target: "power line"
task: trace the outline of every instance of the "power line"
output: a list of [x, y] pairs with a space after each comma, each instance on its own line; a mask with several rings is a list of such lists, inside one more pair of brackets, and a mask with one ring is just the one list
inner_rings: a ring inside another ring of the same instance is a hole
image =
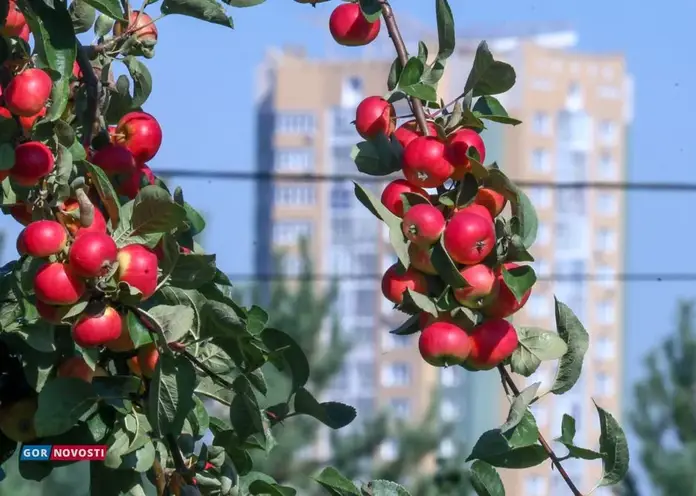
[[[395, 177], [385, 176], [378, 177], [374, 176], [351, 174], [278, 173], [268, 172], [205, 170], [183, 169], [156, 169], [157, 175], [162, 176], [190, 178], [239, 180], [254, 181], [322, 182], [338, 182], [355, 181], [363, 183], [374, 183], [387, 182], [396, 178]], [[645, 191], [684, 191], [689, 192], [696, 191], [696, 183], [646, 182], [615, 182], [593, 181], [560, 182], [542, 181], [513, 180], [515, 184], [521, 187], [545, 187], [555, 189], [599, 189]]]
[[[612, 275], [588, 274], [554, 274], [545, 276], [537, 275], [539, 281], [554, 282], [606, 282], [610, 281], [619, 282], [691, 282], [696, 281], [696, 273], [671, 274], [649, 273], [623, 273]], [[232, 281], [268, 281], [291, 280], [330, 281], [335, 279], [339, 281], [359, 281], [363, 280], [370, 281], [381, 280], [383, 274], [312, 274], [284, 275], [279, 273], [273, 274], [239, 274], [227, 273], [228, 278]]]

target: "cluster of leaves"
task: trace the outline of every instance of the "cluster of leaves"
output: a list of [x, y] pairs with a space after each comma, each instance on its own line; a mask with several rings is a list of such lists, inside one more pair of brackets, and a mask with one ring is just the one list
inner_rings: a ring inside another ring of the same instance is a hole
[[[556, 332], [532, 327], [517, 327], [519, 347], [502, 365], [525, 377], [531, 376], [544, 361], [559, 361], [555, 382], [547, 392], [539, 394], [539, 382], [516, 394], [509, 393], [511, 405], [506, 422], [498, 428], [485, 432], [475, 444], [467, 461], [474, 461], [471, 468], [474, 487], [480, 495], [503, 495], [504, 489], [495, 467], [518, 469], [536, 466], [550, 459], [551, 451], [541, 443], [539, 430], [529, 406], [548, 394], [561, 395], [571, 390], [581, 376], [583, 359], [589, 344], [588, 333], [568, 306], [555, 300]], [[452, 108], [437, 97], [437, 84], [443, 74], [447, 58], [454, 52], [455, 40], [454, 22], [447, 0], [436, 0], [439, 47], [436, 57], [430, 62], [427, 45], [420, 41], [418, 56], [410, 56], [403, 67], [398, 57], [393, 63], [388, 77], [386, 98], [392, 103], [404, 98], [418, 99], [433, 112], [427, 115], [442, 140], [463, 127], [480, 132], [486, 129], [486, 122], [516, 125], [521, 122], [511, 117], [495, 96], [511, 89], [516, 80], [515, 71], [510, 65], [494, 58], [485, 42], [479, 44], [461, 95]], [[484, 264], [495, 267], [508, 262], [533, 262], [535, 258], [529, 252], [536, 238], [538, 222], [535, 210], [526, 194], [503, 173], [496, 163], [483, 165], [475, 149], [469, 148], [471, 170], [462, 181], [448, 181], [430, 200], [416, 194], [406, 193], [401, 194], [405, 212], [415, 204], [432, 202], [448, 208], [466, 206], [472, 203], [481, 187], [492, 189], [505, 197], [511, 208], [511, 218], [496, 217], [496, 246]], [[465, 329], [472, 329], [484, 320], [484, 314], [461, 306], [452, 295], [452, 289], [466, 287], [467, 283], [445, 249], [444, 237], [430, 249], [430, 259], [438, 274], [428, 277], [428, 295], [406, 289], [403, 302], [395, 307], [412, 316], [392, 333], [411, 334], [421, 330], [420, 317], [424, 312], [436, 317], [448, 314]], [[618, 423], [607, 411], [596, 405], [601, 429], [598, 452], [574, 445], [575, 420], [567, 415], [563, 418], [562, 436], [556, 440], [569, 451], [565, 458], [602, 459], [605, 473], [599, 485], [615, 485], [625, 476], [628, 466], [628, 453], [626, 439]], [[357, 144], [351, 153], [359, 171], [372, 176], [389, 176], [401, 169], [403, 151], [395, 136], [380, 135]], [[355, 194], [359, 201], [389, 228], [391, 244], [402, 266], [409, 268], [409, 242], [403, 235], [400, 218], [393, 214], [367, 189], [355, 183]], [[503, 281], [518, 300], [533, 287], [537, 279], [532, 266], [523, 265], [509, 270], [503, 269]], [[381, 3], [375, 0], [360, 0], [364, 15], [368, 20], [377, 14]]]

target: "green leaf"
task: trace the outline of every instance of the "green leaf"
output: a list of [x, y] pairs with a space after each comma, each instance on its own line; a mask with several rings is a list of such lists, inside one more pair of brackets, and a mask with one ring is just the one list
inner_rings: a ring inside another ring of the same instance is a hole
[[500, 477], [494, 467], [487, 463], [477, 459], [470, 468], [471, 483], [478, 496], [505, 496], [505, 491]]
[[445, 283], [455, 289], [468, 287], [468, 285], [454, 261], [451, 259], [444, 246], [444, 235], [437, 244], [434, 245], [431, 257], [431, 261], [438, 273]]
[[375, 0], [359, 0], [359, 2], [363, 16], [370, 22], [373, 23], [381, 17], [382, 11], [381, 5], [379, 1]]
[[481, 96], [477, 101], [473, 108], [474, 113], [478, 118], [492, 121], [504, 124], [515, 125], [521, 124], [522, 121], [509, 117], [508, 113], [499, 101], [499, 100], [492, 96]]
[[207, 300], [200, 310], [200, 318], [203, 323], [202, 328], [202, 338], [214, 337], [229, 338], [234, 338], [246, 333], [245, 324], [236, 313], [234, 309], [224, 303], [212, 300]]
[[235, 27], [231, 17], [227, 16], [223, 7], [214, 0], [164, 0], [161, 6], [161, 13], [168, 15], [175, 14], [184, 15], [231, 28]]
[[173, 202], [169, 193], [162, 188], [152, 185], [148, 185], [139, 191], [133, 203], [133, 211], [131, 221], [131, 234], [165, 233], [180, 226], [186, 217], [185, 209]]
[[251, 495], [278, 496], [294, 496], [298, 493], [296, 490], [290, 487], [280, 485], [276, 483], [271, 483], [261, 480], [256, 480], [249, 485], [249, 490]]
[[424, 83], [421, 79], [425, 71], [425, 64], [417, 57], [411, 57], [408, 61], [401, 73], [396, 90], [398, 90], [409, 96], [426, 101], [436, 102], [438, 101], [436, 88], [429, 84]]
[[14, 147], [9, 143], [2, 143], [0, 146], [0, 170], [4, 171], [9, 170], [14, 166], [15, 162], [15, 156]]
[[540, 444], [536, 444], [520, 447], [511, 447], [507, 440], [503, 435], [499, 429], [493, 429], [483, 433], [477, 441], [471, 453], [466, 461], [477, 460], [482, 460], [496, 467], [505, 468], [527, 468], [538, 465], [547, 459], [548, 455]]
[[153, 342], [152, 337], [148, 329], [144, 326], [139, 318], [130, 310], [127, 315], [127, 327], [132, 341], [135, 348], [138, 348], [146, 344]]
[[183, 205], [186, 212], [186, 220], [189, 227], [189, 231], [192, 236], [195, 236], [199, 234], [205, 229], [206, 223], [204, 219], [201, 214], [190, 205], [184, 201]]
[[533, 327], [521, 327], [516, 329], [519, 342], [518, 346], [512, 354], [510, 363], [513, 372], [529, 377], [537, 370], [542, 361], [555, 360], [560, 358], [567, 352], [568, 348], [567, 344], [559, 335], [554, 332], [548, 331]]
[[263, 331], [268, 321], [269, 317], [267, 312], [261, 308], [253, 304], [247, 315], [247, 329], [250, 333], [255, 335], [259, 334]]
[[410, 335], [415, 333], [420, 330], [420, 315], [414, 315], [409, 317], [405, 322], [395, 329], [389, 332], [392, 334], [399, 335]]
[[122, 10], [121, 6], [121, 2], [118, 0], [83, 0], [101, 12], [116, 20], [126, 20]]
[[393, 144], [394, 138], [387, 138], [385, 135], [381, 134], [371, 140], [360, 142], [353, 147], [351, 151], [351, 158], [355, 163], [360, 172], [373, 176], [385, 176], [400, 170], [400, 154], [397, 154]]
[[354, 483], [349, 479], [341, 474], [338, 470], [333, 467], [325, 467], [322, 471], [314, 480], [327, 490], [331, 494], [337, 496], [360, 496], [361, 493]]
[[576, 422], [574, 418], [568, 414], [564, 414], [562, 420], [561, 437], [556, 439], [558, 441], [564, 444], [572, 444], [574, 440], [576, 433]]
[[339, 429], [348, 425], [356, 418], [356, 411], [353, 407], [337, 402], [327, 402], [319, 403], [305, 388], [301, 388], [296, 392], [294, 400], [294, 408], [297, 413], [309, 415], [317, 419], [327, 426], [333, 429]]
[[400, 61], [398, 57], [393, 61], [390, 70], [388, 77], [387, 86], [389, 91], [393, 91], [397, 87], [399, 78], [400, 78], [402, 70], [403, 69]]
[[87, 168], [88, 173], [107, 212], [108, 217], [111, 221], [111, 225], [114, 229], [119, 225], [120, 219], [120, 205], [117, 194], [106, 173], [99, 167], [85, 161], [80, 163]]
[[582, 324], [569, 307], [555, 298], [555, 314], [557, 330], [558, 334], [561, 338], [566, 343], [568, 350], [561, 358], [555, 380], [551, 390], [554, 394], [559, 395], [571, 390], [580, 377], [582, 371], [583, 359], [589, 347], [589, 336]]
[[191, 307], [183, 305], [159, 305], [148, 310], [149, 314], [156, 319], [162, 328], [168, 344], [179, 340], [185, 336], [187, 332], [193, 328], [195, 316], [194, 311]]
[[533, 286], [537, 280], [536, 275], [532, 267], [528, 265], [524, 265], [508, 269], [502, 266], [502, 273], [504, 282], [513, 294], [518, 302], [520, 302], [524, 296]]
[[418, 293], [409, 288], [408, 287], [404, 293], [404, 303], [407, 305], [412, 305], [424, 312], [426, 312], [435, 317], [439, 316], [436, 304], [426, 295]]
[[45, 119], [52, 122], [60, 118], [67, 106], [70, 89], [70, 79], [77, 52], [76, 39], [71, 17], [67, 7], [67, 3], [57, 2], [51, 8], [41, 0], [26, 0], [33, 12], [25, 12], [25, 16], [35, 40], [35, 49], [40, 59], [45, 62], [50, 69], [58, 73], [59, 79], [54, 79], [51, 95], [51, 103]]
[[368, 485], [371, 489], [371, 496], [411, 496], [409, 492], [402, 486], [394, 482], [386, 480], [373, 480], [368, 483]]
[[188, 254], [179, 256], [169, 278], [169, 284], [182, 289], [198, 289], [212, 281], [215, 277], [217, 272], [216, 259], [216, 255], [208, 255]]
[[373, 193], [363, 187], [357, 183], [354, 182], [354, 192], [357, 199], [376, 217], [389, 225], [396, 224], [400, 225], [401, 219], [391, 212], [383, 205], [381, 201], [374, 196]]
[[508, 64], [494, 59], [490, 51], [486, 42], [482, 41], [478, 47], [475, 56], [472, 69], [467, 79], [463, 93], [466, 94], [472, 91], [472, 96], [493, 95], [506, 92], [514, 86], [516, 78], [514, 69]]
[[518, 395], [514, 397], [510, 407], [506, 422], [500, 427], [501, 432], [506, 432], [516, 427], [520, 423], [530, 404], [535, 398], [541, 383], [537, 382], [525, 389]]
[[240, 8], [244, 8], [259, 5], [265, 2], [267, 0], [224, 0], [225, 3], [231, 6]]
[[599, 484], [601, 486], [608, 486], [617, 484], [622, 481], [628, 472], [630, 458], [627, 441], [624, 432], [614, 417], [608, 412], [595, 403], [599, 418], [600, 428], [599, 449], [603, 455], [603, 477]]
[[25, 343], [34, 349], [41, 352], [48, 353], [55, 351], [56, 347], [54, 338], [55, 334], [54, 332], [55, 328], [52, 324], [42, 320], [40, 320], [34, 323], [20, 327], [16, 332], [21, 335]]
[[67, 432], [87, 413], [96, 405], [98, 398], [92, 385], [80, 379], [74, 378], [61, 377], [49, 380], [38, 395], [38, 407], [34, 420], [36, 432], [39, 437], [55, 436]]
[[292, 384], [291, 394], [295, 393], [309, 381], [310, 368], [308, 360], [303, 350], [290, 335], [273, 328], [265, 328], [261, 334], [261, 338], [265, 346], [272, 352], [280, 352], [281, 362], [274, 360], [273, 363], [278, 370], [283, 371], [287, 369], [291, 376]]
[[[94, 32], [97, 38], [102, 37], [109, 33], [112, 29], [114, 25], [114, 19], [104, 14], [100, 14], [97, 18], [94, 27]], [[117, 0], [114, 2], [120, 6], [120, 2]]]
[[123, 61], [127, 68], [133, 80], [134, 84], [132, 104], [133, 107], [140, 107], [145, 103], [152, 91], [152, 78], [147, 66], [135, 57], [133, 56], [128, 56]]
[[436, 13], [439, 49], [438, 52], [438, 59], [443, 61], [450, 57], [454, 51], [456, 39], [454, 20], [450, 6], [447, 0], [436, 0]]
[[265, 431], [269, 428], [264, 422], [264, 415], [260, 408], [252, 389], [249, 380], [243, 376], [239, 376], [233, 383], [236, 394], [230, 407], [230, 421], [235, 433], [242, 442], [248, 439], [251, 435], [259, 433], [265, 436]]
[[69, 6], [68, 8], [76, 35], [82, 33], [89, 31], [95, 21], [96, 13], [94, 7], [84, 0], [74, 0]]
[[168, 353], [160, 353], [154, 376], [150, 385], [149, 395], [147, 405], [147, 414], [155, 435], [161, 437], [167, 434], [173, 434], [177, 435], [182, 432], [184, 421], [188, 413], [194, 406], [193, 394], [196, 386], [196, 373], [192, 364], [183, 356], [174, 356]]
[[539, 434], [539, 430], [534, 416], [531, 411], [526, 409], [518, 425], [514, 428], [502, 434], [507, 440], [509, 446], [513, 449], [533, 445], [537, 443]]

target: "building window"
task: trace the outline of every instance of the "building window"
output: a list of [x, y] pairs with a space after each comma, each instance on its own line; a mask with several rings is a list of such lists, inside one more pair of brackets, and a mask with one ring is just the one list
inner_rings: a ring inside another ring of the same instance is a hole
[[613, 286], [616, 281], [616, 271], [613, 266], [604, 265], [598, 267], [596, 272], [597, 274], [597, 280], [601, 285], [605, 287], [609, 287]]
[[384, 441], [380, 446], [380, 457], [385, 461], [392, 461], [396, 459], [398, 455], [398, 444], [394, 439], [390, 439]]
[[367, 397], [360, 397], [354, 400], [354, 405], [356, 409], [359, 418], [363, 420], [370, 418], [374, 415], [374, 399]]
[[550, 117], [548, 113], [542, 112], [536, 112], [533, 119], [533, 128], [535, 133], [541, 135], [545, 136], [551, 134], [551, 126]]
[[[354, 174], [356, 170], [356, 166], [354, 161], [351, 157], [352, 146], [344, 146], [342, 145], [333, 147], [332, 152], [332, 169], [334, 173], [343, 174]], [[353, 116], [347, 121], [346, 126], [350, 126], [354, 133], [355, 125], [350, 123], [355, 117]]]
[[356, 361], [353, 365], [356, 374], [358, 378], [358, 384], [361, 389], [367, 389], [373, 387], [375, 382], [375, 374], [374, 365], [372, 361], [366, 361]]
[[616, 142], [617, 136], [617, 127], [615, 122], [608, 120], [604, 120], [600, 122], [599, 129], [599, 133], [600, 139], [602, 143], [608, 145], [612, 145]]
[[308, 221], [287, 221], [281, 220], [274, 223], [273, 228], [273, 243], [277, 245], [290, 245], [297, 244], [302, 237], [310, 237], [312, 233], [312, 223]]
[[604, 99], [608, 99], [612, 100], [619, 99], [621, 95], [620, 89], [614, 86], [600, 86], [598, 92], [600, 98]]
[[549, 154], [547, 150], [541, 148], [533, 149], [532, 156], [532, 170], [539, 172], [546, 172], [550, 170], [550, 159]]
[[544, 187], [540, 187], [536, 186], [529, 189], [528, 194], [533, 204], [536, 208], [545, 208], [550, 206], [552, 202], [552, 193], [550, 188]]
[[609, 361], [614, 359], [616, 354], [615, 353], [614, 343], [613, 339], [608, 336], [601, 336], [594, 341], [595, 345], [595, 349], [594, 354], [596, 358], [600, 361]]
[[543, 318], [549, 316], [551, 312], [551, 306], [549, 302], [542, 296], [538, 294], [532, 294], [529, 299], [527, 305], [528, 311], [530, 316], [536, 318]]
[[615, 309], [614, 305], [612, 301], [602, 301], [597, 303], [597, 317], [600, 323], [605, 324], [613, 324], [615, 321]]
[[382, 346], [384, 351], [388, 351], [401, 348], [402, 349], [408, 347], [412, 344], [412, 336], [406, 335], [398, 335], [392, 334], [388, 332], [384, 332], [382, 335]]
[[377, 302], [375, 291], [370, 289], [359, 289], [355, 291], [355, 306], [353, 314], [356, 316], [368, 317], [372, 317], [375, 313]]
[[297, 206], [303, 206], [314, 205], [316, 202], [316, 189], [312, 186], [286, 186], [276, 185], [274, 188], [274, 201], [276, 205]]
[[599, 175], [604, 178], [612, 178], [616, 177], [617, 169], [616, 163], [612, 157], [611, 153], [607, 152], [603, 152], [600, 156], [599, 165]]
[[316, 124], [314, 116], [312, 114], [293, 112], [282, 112], [277, 114], [276, 119], [276, 132], [280, 134], [313, 134], [316, 128]]
[[342, 83], [341, 104], [344, 107], [352, 108], [357, 106], [362, 99], [363, 91], [363, 82], [360, 77], [352, 76], [344, 79]]
[[597, 196], [598, 212], [605, 215], [610, 215], [616, 213], [617, 199], [615, 194], [607, 192], [600, 192]]
[[456, 451], [455, 445], [452, 439], [448, 438], [444, 438], [441, 442], [439, 448], [439, 454], [444, 458], [449, 458], [453, 457]]
[[394, 363], [383, 365], [382, 369], [381, 378], [382, 385], [386, 387], [399, 387], [408, 386], [411, 381], [411, 371], [409, 363], [395, 362]]
[[546, 493], [546, 483], [544, 478], [538, 475], [526, 475], [524, 484], [525, 488], [525, 496], [544, 496]]
[[536, 242], [539, 245], [545, 245], [549, 243], [551, 236], [550, 228], [548, 224], [543, 222], [539, 222], [538, 225], [537, 235]]
[[314, 166], [314, 152], [312, 149], [296, 148], [288, 148], [286, 149], [280, 149], [276, 152], [274, 168], [276, 172], [305, 172], [313, 170]]
[[352, 190], [347, 187], [348, 186], [341, 184], [331, 186], [331, 205], [332, 209], [350, 209], [353, 197]]
[[603, 372], [597, 372], [595, 379], [596, 394], [605, 397], [613, 395], [613, 382], [612, 377], [607, 374]]
[[441, 418], [445, 421], [451, 421], [458, 417], [458, 409], [454, 402], [448, 399], [444, 399], [441, 403], [440, 410]]
[[448, 367], [441, 369], [440, 376], [442, 386], [453, 387], [459, 384], [459, 376], [456, 372], [464, 372], [460, 369], [455, 370], [457, 367]]
[[554, 87], [553, 82], [547, 79], [537, 78], [532, 81], [531, 86], [533, 90], [542, 91], [546, 92], [547, 91], [551, 91]]
[[409, 398], [392, 398], [390, 401], [390, 408], [396, 418], [402, 419], [406, 419], [410, 417], [411, 411], [411, 404]]
[[596, 244], [595, 249], [600, 252], [606, 253], [607, 252], [613, 252], [616, 248], [616, 240], [615, 231], [607, 228], [601, 228], [597, 231], [596, 238]]

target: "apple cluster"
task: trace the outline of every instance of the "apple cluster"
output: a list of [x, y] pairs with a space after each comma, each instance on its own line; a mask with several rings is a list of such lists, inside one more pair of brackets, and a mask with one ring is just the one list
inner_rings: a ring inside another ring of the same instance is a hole
[[[472, 173], [472, 160], [480, 164], [485, 160], [486, 150], [483, 140], [476, 130], [460, 126], [448, 134], [432, 119], [426, 120], [426, 129], [420, 129], [416, 120], [409, 121], [396, 128], [396, 114], [391, 102], [380, 96], [369, 96], [358, 105], [354, 123], [359, 136], [368, 141], [384, 136], [398, 143], [402, 151], [400, 164], [404, 179], [397, 179], [388, 184], [382, 193], [381, 202], [389, 211], [401, 220], [401, 229], [408, 246], [408, 267], [398, 262], [385, 272], [382, 281], [383, 295], [403, 310], [406, 296], [412, 292], [433, 297], [432, 278], [438, 279], [438, 271], [432, 261], [433, 246], [441, 243], [465, 284], [451, 289], [456, 305], [476, 312], [477, 319], [460, 319], [457, 311], [439, 312], [437, 316], [427, 312], [420, 312], [419, 323], [420, 330], [419, 349], [425, 361], [435, 366], [462, 365], [471, 370], [480, 370], [493, 368], [511, 356], [519, 344], [516, 330], [506, 319], [523, 307], [530, 295], [531, 287], [519, 299], [504, 281], [504, 273], [519, 266], [513, 262], [490, 262], [497, 240], [495, 220], [504, 210], [508, 199], [500, 192], [477, 182], [477, 191], [466, 204], [440, 202], [440, 194], [430, 194], [427, 189], [445, 190], [445, 184], [454, 185], [453, 190]], [[372, 22], [362, 13], [359, 3], [345, 3], [333, 10], [328, 24], [334, 41], [344, 46], [362, 46], [370, 43], [378, 36], [380, 29], [379, 17]], [[442, 287], [442, 281], [437, 281], [436, 287]]]

